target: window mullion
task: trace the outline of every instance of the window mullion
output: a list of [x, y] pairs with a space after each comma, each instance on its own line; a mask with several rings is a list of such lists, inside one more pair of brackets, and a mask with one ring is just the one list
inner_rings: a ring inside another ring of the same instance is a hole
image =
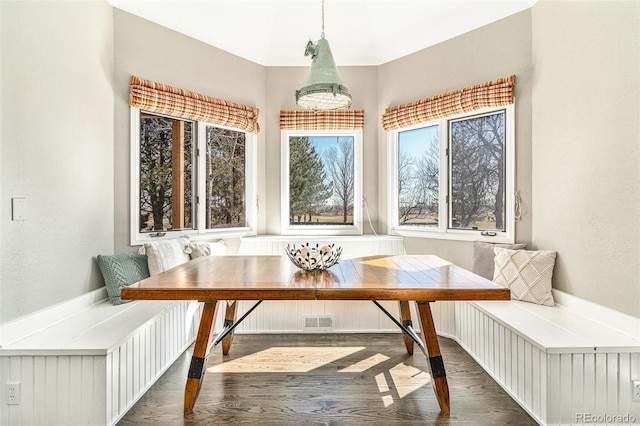
[[206, 231], [205, 215], [206, 203], [206, 135], [206, 124], [202, 122], [197, 122], [196, 138], [197, 142], [196, 159], [197, 168], [196, 191], [196, 210], [195, 227], [198, 232], [201, 233]]
[[140, 109], [132, 107], [130, 111], [131, 131], [130, 135], [131, 147], [130, 154], [131, 152], [130, 199], [131, 204], [130, 213], [130, 242], [137, 242], [139, 233], [140, 191]]
[[388, 231], [391, 235], [399, 226], [399, 200], [398, 191], [399, 185], [398, 181], [399, 177], [398, 156], [398, 150], [399, 146], [398, 142], [399, 132], [395, 130], [388, 133], [387, 143], [388, 145], [387, 180], [388, 184], [387, 188], [388, 198]]
[[445, 118], [439, 121], [439, 140], [440, 154], [439, 191], [439, 215], [438, 232], [447, 232], [451, 214], [449, 189], [450, 181], [451, 156], [449, 140], [449, 133], [448, 122]]

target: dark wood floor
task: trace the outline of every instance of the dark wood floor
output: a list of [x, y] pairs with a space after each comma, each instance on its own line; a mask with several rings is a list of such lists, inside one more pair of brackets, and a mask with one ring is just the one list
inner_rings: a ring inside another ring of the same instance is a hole
[[229, 357], [223, 357], [219, 346], [209, 356], [204, 383], [192, 414], [183, 417], [183, 393], [191, 352], [187, 351], [125, 416], [118, 425], [157, 424], [162, 425], [246, 424], [275, 425], [299, 424], [310, 425], [419, 425], [537, 425], [523, 409], [508, 396], [454, 341], [444, 338], [439, 339], [447, 373], [451, 402], [451, 415], [441, 415], [431, 384], [427, 360], [417, 348], [414, 356], [407, 356], [400, 334], [347, 334], [305, 335], [236, 335]]

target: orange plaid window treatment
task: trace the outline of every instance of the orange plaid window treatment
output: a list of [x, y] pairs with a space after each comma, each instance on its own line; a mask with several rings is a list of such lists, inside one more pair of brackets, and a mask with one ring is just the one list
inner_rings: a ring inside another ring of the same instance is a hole
[[258, 133], [260, 129], [257, 121], [259, 112], [258, 108], [247, 106], [213, 98], [203, 95], [142, 79], [135, 76], [131, 76], [130, 86], [129, 105], [146, 111], [159, 113], [175, 117], [206, 122], [242, 130], [252, 133]]
[[303, 110], [280, 110], [280, 130], [355, 130], [364, 128], [364, 110], [346, 110], [324, 111], [318, 112]]
[[387, 108], [381, 118], [383, 129], [388, 131], [423, 123], [440, 118], [489, 107], [495, 107], [514, 103], [513, 91], [515, 83], [515, 75], [510, 76], [437, 96]]

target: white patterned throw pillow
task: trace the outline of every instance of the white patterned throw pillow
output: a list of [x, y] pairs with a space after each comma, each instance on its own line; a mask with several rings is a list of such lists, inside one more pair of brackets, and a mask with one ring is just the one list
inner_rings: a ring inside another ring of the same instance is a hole
[[512, 250], [504, 248], [495, 247], [495, 268], [493, 281], [510, 289], [512, 300], [517, 300], [550, 306], [555, 306], [552, 294], [552, 278], [556, 255], [556, 251], [544, 251]]
[[190, 241], [188, 237], [181, 237], [174, 239], [166, 240], [149, 243], [145, 243], [138, 252], [141, 254], [146, 254], [148, 259], [149, 274], [154, 275], [167, 270], [186, 262], [190, 260], [189, 254], [184, 252]]

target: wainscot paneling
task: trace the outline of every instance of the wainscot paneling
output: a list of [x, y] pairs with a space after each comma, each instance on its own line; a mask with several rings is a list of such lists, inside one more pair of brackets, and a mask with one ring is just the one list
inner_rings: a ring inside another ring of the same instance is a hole
[[[8, 426], [28, 425], [114, 425], [194, 340], [200, 316], [200, 305], [195, 302], [135, 302], [113, 307], [107, 300], [97, 308], [88, 309], [0, 348], [0, 383], [19, 382], [21, 402], [17, 405], [8, 405], [4, 393], [1, 401], [0, 424]], [[104, 311], [116, 312], [110, 320], [104, 320]], [[59, 341], [51, 343], [46, 335], [55, 335]]]
[[[455, 340], [541, 425], [574, 425], [591, 423], [613, 425], [631, 424], [640, 421], [640, 402], [632, 401], [631, 380], [640, 378], [640, 336], [636, 336], [635, 346], [614, 345], [610, 347], [594, 344], [591, 348], [575, 347], [545, 347], [530, 336], [521, 334], [513, 327], [494, 318], [473, 302], [455, 302]], [[610, 342], [614, 334], [619, 335], [622, 341], [626, 340], [625, 333], [610, 328], [609, 333], [599, 337], [596, 332], [590, 337], [596, 342]], [[544, 322], [538, 324], [543, 328]]]

